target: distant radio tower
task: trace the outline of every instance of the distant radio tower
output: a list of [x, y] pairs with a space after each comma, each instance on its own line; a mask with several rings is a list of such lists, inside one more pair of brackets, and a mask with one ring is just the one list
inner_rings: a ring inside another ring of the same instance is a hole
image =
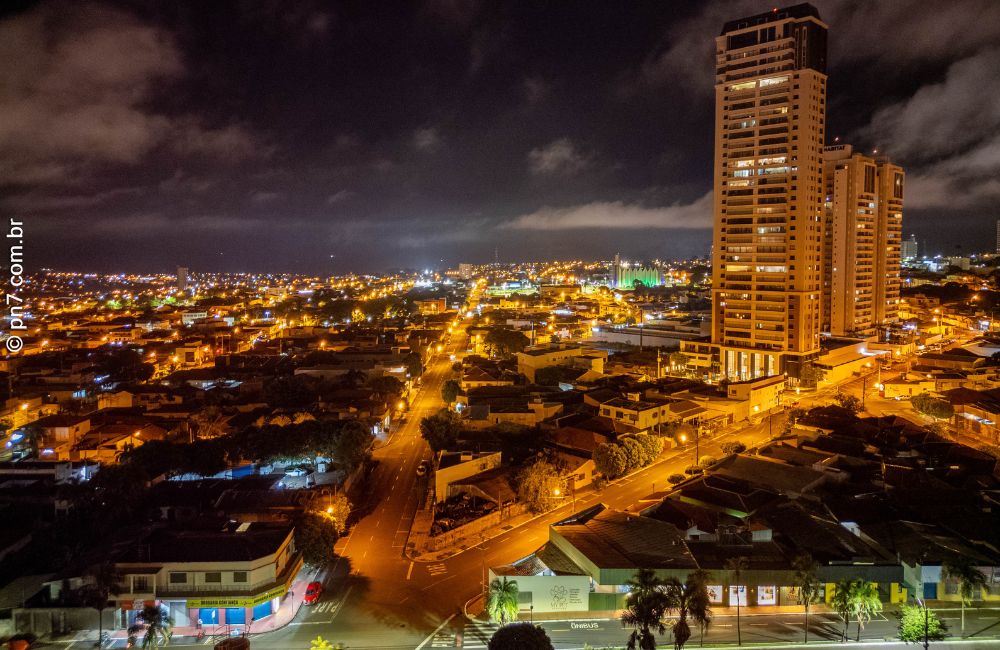
[[499, 260], [498, 245], [495, 246], [494, 254], [494, 258], [495, 264], [499, 265]]

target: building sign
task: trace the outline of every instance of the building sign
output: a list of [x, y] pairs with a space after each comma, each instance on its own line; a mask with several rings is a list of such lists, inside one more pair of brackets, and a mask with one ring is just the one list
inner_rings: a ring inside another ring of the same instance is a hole
[[149, 600], [136, 599], [134, 600], [128, 600], [120, 601], [122, 610], [142, 610], [146, 605], [150, 606], [155, 605], [155, 601]]
[[263, 593], [252, 596], [220, 597], [209, 598], [187, 599], [186, 606], [188, 609], [254, 607], [261, 604], [282, 596], [287, 593], [287, 585], [281, 585]]
[[713, 604], [721, 604], [723, 601], [723, 585], [709, 585], [706, 587], [708, 596], [709, 602]]
[[581, 589], [577, 587], [558, 584], [551, 587], [549, 591], [549, 611], [581, 611], [587, 609], [582, 597]]
[[737, 603], [737, 593], [738, 595], [738, 602], [740, 606], [747, 606], [747, 599], [746, 586], [741, 585], [737, 586], [734, 585], [729, 587], [729, 606], [735, 606]]
[[757, 595], [758, 605], [776, 605], [777, 601], [776, 594], [776, 587], [772, 585], [766, 586], [758, 586], [758, 597]]

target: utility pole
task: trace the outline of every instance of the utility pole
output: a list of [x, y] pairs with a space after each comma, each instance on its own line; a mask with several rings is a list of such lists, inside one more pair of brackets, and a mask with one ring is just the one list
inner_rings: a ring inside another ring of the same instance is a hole
[[695, 465], [697, 466], [700, 461], [700, 445], [701, 425], [700, 421], [695, 428]]

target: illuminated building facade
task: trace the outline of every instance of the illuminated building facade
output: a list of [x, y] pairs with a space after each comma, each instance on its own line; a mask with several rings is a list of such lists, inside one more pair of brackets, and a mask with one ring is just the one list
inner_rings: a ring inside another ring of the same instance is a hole
[[730, 380], [744, 380], [783, 373], [796, 378], [802, 366], [819, 353], [820, 339], [822, 280], [823, 151], [826, 105], [826, 50], [827, 28], [812, 5], [802, 4], [725, 23], [716, 43], [716, 95], [713, 270], [713, 333], [716, 374]]
[[637, 283], [647, 287], [664, 285], [664, 277], [658, 268], [620, 262], [620, 256], [616, 254], [612, 271], [612, 286], [616, 288], [633, 289]]
[[875, 158], [856, 153], [850, 145], [834, 145], [824, 150], [824, 176], [825, 180], [823, 328], [835, 335], [865, 336], [873, 334], [878, 326], [897, 320], [901, 280], [900, 275], [904, 171], [884, 158]]

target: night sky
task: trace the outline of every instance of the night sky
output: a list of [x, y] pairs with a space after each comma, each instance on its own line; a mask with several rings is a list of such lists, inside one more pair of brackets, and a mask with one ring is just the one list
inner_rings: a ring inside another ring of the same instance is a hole
[[[724, 21], [772, 8], [764, 2], [574, 1], [475, 2], [463, 0], [323, 2], [166, 0], [159, 2], [5, 2], [0, 13], [0, 215], [25, 220], [28, 270], [162, 271], [184, 264], [194, 271], [287, 271], [326, 273], [492, 261], [496, 249], [502, 261], [560, 258], [662, 258], [707, 255], [710, 241], [713, 123], [713, 41]], [[814, 2], [830, 29], [828, 137], [887, 153], [908, 170], [904, 234], [915, 232], [929, 253], [991, 249], [1000, 190], [1000, 1], [974, 0], [940, 3], [923, 0], [819, 1]]]

